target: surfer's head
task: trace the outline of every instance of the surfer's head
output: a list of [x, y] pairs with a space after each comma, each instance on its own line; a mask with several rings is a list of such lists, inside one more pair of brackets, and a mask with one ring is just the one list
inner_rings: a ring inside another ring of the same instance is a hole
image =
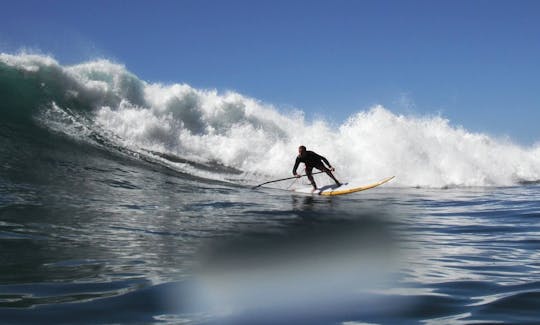
[[299, 145], [298, 151], [300, 155], [301, 155], [306, 152], [306, 147], [302, 145], [300, 147]]

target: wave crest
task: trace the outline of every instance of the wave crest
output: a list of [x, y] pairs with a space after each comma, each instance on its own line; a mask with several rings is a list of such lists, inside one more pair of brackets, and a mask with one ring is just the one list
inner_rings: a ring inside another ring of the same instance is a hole
[[[0, 54], [0, 81], [2, 85], [3, 109], [5, 116], [23, 104], [32, 115], [45, 120], [42, 124], [71, 136], [76, 136], [71, 119], [84, 124], [82, 137], [99, 135], [127, 149], [147, 154], [154, 152], [159, 157], [180, 157], [174, 161], [210, 162], [243, 171], [243, 175], [237, 177], [257, 182], [262, 175], [280, 177], [290, 173], [298, 145], [302, 144], [327, 157], [337, 169], [339, 177], [350, 181], [367, 182], [391, 175], [397, 175], [394, 185], [438, 187], [451, 186], [500, 186], [540, 180], [540, 146], [525, 148], [504, 139], [497, 139], [484, 134], [471, 132], [439, 116], [416, 117], [396, 114], [381, 105], [356, 113], [340, 126], [333, 126], [322, 120], [306, 121], [301, 111], [284, 112], [273, 106], [234, 92], [221, 93], [215, 90], [196, 89], [186, 84], [167, 85], [142, 81], [123, 66], [106, 60], [99, 60], [66, 67], [47, 56], [23, 54], [18, 55]], [[47, 119], [53, 119], [61, 110], [76, 118], [56, 118], [53, 123], [47, 123]], [[32, 100], [27, 100], [11, 94], [22, 93]], [[48, 110], [50, 114], [36, 114], [36, 110]], [[185, 168], [176, 162], [169, 162], [177, 168]], [[202, 170], [192, 169], [190, 173], [199, 174]], [[203, 174], [217, 179], [223, 176]]]

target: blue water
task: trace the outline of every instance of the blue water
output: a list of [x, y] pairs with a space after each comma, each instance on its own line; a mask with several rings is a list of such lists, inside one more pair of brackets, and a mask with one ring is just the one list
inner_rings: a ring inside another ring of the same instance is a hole
[[[281, 152], [272, 146], [276, 161], [266, 161], [261, 172], [250, 150], [259, 155], [261, 141], [292, 142], [286, 129], [274, 132], [279, 125], [238, 113], [243, 104], [215, 108], [229, 111], [205, 127], [197, 100], [189, 91], [181, 105], [169, 104], [172, 114], [159, 121], [180, 128], [192, 128], [175, 140], [155, 125], [143, 124], [157, 117], [140, 108], [123, 109], [127, 100], [144, 106], [143, 84], [129, 75], [89, 73], [94, 78], [119, 84], [114, 92], [99, 93], [93, 82], [87, 89], [71, 79], [71, 74], [40, 57], [36, 66], [12, 66], [13, 56], [0, 63], [0, 324], [413, 324], [536, 324], [540, 322], [540, 192], [534, 165], [534, 151], [515, 150], [528, 159], [527, 168], [509, 167], [510, 173], [497, 167], [483, 174], [484, 159], [472, 151], [471, 165], [460, 164], [448, 174], [436, 171], [452, 168], [452, 160], [463, 155], [456, 148], [452, 159], [436, 145], [434, 154], [420, 143], [409, 143], [406, 148], [422, 148], [412, 163], [392, 169], [397, 179], [372, 190], [339, 197], [324, 197], [295, 194], [279, 186], [254, 189], [250, 186], [289, 173], [295, 154], [283, 155], [291, 165], [280, 164]], [[369, 171], [391, 166], [383, 161], [401, 158], [379, 149]], [[480, 152], [500, 153], [500, 147], [481, 137]], [[436, 180], [432, 187], [406, 183], [412, 173], [425, 181]], [[471, 169], [477, 186], [465, 186]], [[518, 175], [512, 186], [500, 186], [514, 174]], [[224, 140], [224, 146], [204, 147], [209, 143]], [[212, 153], [221, 150], [223, 160], [216, 160]], [[131, 118], [137, 114], [148, 114], [146, 119]], [[391, 121], [404, 121], [382, 112]], [[406, 132], [400, 126], [388, 133]], [[246, 127], [246, 120], [261, 128]]]
[[[50, 160], [46, 151], [26, 158], [41, 164], [29, 176], [3, 172], [0, 185], [0, 243], [2, 252], [0, 274], [0, 315], [3, 323], [115, 323], [266, 324], [285, 323], [338, 324], [346, 322], [391, 324], [400, 323], [535, 323], [539, 322], [540, 290], [540, 220], [539, 187], [424, 189], [384, 187], [348, 196], [329, 198], [298, 196], [281, 190], [258, 189], [194, 179], [149, 164], [96, 153], [92, 161], [78, 161], [76, 153], [61, 160]], [[212, 285], [226, 289], [204, 292], [198, 283], [209, 277]], [[384, 275], [371, 286], [373, 262]], [[315, 261], [313, 269], [294, 260]], [[263, 271], [274, 267], [280, 275], [268, 275]], [[248, 279], [247, 283], [229, 275], [237, 273]], [[338, 282], [333, 286], [320, 285], [326, 281]]]

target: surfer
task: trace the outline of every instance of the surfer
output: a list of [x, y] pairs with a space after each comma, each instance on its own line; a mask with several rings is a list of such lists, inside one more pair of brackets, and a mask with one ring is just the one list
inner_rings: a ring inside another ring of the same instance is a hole
[[[313, 187], [313, 190], [317, 190], [317, 186], [312, 175], [313, 168], [316, 168], [324, 172], [335, 181], [336, 185], [340, 186], [341, 184], [334, 176], [331, 172], [336, 170], [330, 164], [326, 158], [312, 151], [307, 151], [305, 146], [301, 145], [298, 149], [299, 154], [296, 159], [295, 164], [293, 168], [293, 175], [298, 178], [302, 176], [297, 174], [297, 168], [302, 161], [305, 165], [305, 172]], [[325, 164], [328, 166], [326, 168]]]

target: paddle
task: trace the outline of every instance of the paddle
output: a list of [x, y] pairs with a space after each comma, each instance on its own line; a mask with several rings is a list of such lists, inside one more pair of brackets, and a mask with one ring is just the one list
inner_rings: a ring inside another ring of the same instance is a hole
[[[296, 176], [292, 176], [294, 177], [291, 177], [280, 179], [270, 181], [262, 183], [251, 188], [253, 189], [257, 188], [263, 185], [276, 182], [288, 180], [296, 178]], [[312, 173], [312, 175], [323, 173], [325, 171], [320, 171], [318, 172]], [[299, 177], [303, 177], [308, 175], [302, 175]]]

